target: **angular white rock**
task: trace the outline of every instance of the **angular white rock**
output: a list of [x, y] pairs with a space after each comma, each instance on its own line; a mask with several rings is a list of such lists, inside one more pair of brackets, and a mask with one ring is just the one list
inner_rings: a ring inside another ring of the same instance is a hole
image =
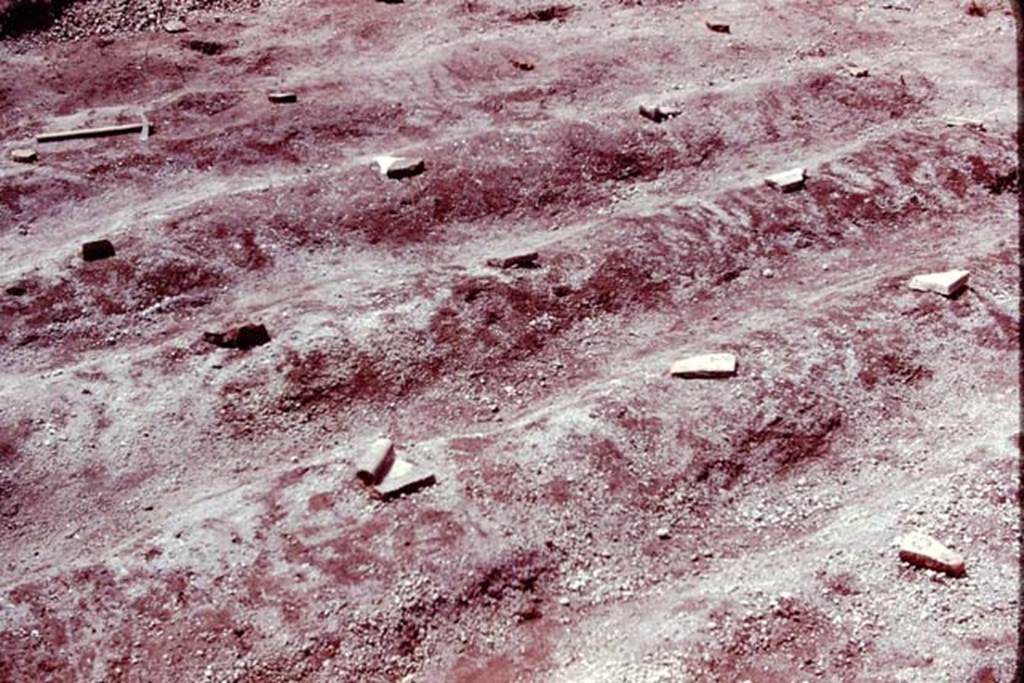
[[396, 459], [384, 479], [374, 487], [375, 493], [381, 497], [386, 498], [413, 491], [425, 486], [433, 485], [436, 480], [434, 475], [422, 468], [402, 459]]
[[687, 378], [709, 378], [730, 376], [735, 374], [737, 362], [735, 355], [728, 353], [715, 353], [694, 356], [677, 361], [672, 365], [670, 371], [672, 375]]
[[778, 188], [784, 192], [789, 192], [797, 190], [803, 187], [806, 177], [806, 170], [803, 168], [796, 168], [790, 170], [767, 176], [765, 179], [766, 184], [772, 187]]
[[30, 148], [19, 148], [11, 151], [11, 157], [15, 162], [24, 163], [34, 163], [37, 159], [37, 154], [35, 150]]
[[925, 534], [918, 532], [912, 532], [901, 538], [899, 554], [900, 559], [913, 565], [939, 571], [957, 577], [965, 575], [965, 567], [963, 558], [956, 552], [948, 548], [935, 539]]
[[163, 24], [164, 30], [169, 33], [179, 33], [187, 30], [186, 24], [180, 20], [170, 20]]
[[918, 275], [912, 278], [908, 284], [909, 288], [917, 291], [934, 292], [947, 297], [953, 296], [966, 286], [969, 276], [969, 271], [963, 270], [952, 270], [948, 271]]
[[396, 457], [393, 442], [385, 437], [375, 441], [369, 448], [357, 466], [356, 476], [379, 497], [388, 498], [404, 493], [411, 492], [419, 488], [435, 483], [435, 476], [426, 470], [405, 460]]
[[417, 158], [402, 157], [387, 155], [380, 155], [373, 158], [373, 161], [377, 166], [381, 175], [389, 178], [398, 179], [417, 175], [425, 170], [424, 160]]

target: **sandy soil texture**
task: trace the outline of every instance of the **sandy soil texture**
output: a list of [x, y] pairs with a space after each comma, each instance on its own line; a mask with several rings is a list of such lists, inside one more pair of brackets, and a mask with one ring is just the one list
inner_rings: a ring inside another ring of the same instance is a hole
[[[494, 0], [188, 2], [7, 1], [0, 15], [0, 681], [798, 682], [1006, 682], [1014, 679], [1019, 606], [1019, 290], [1016, 24], [1009, 1], [571, 0], [553, 5]], [[376, 499], [356, 476], [357, 461], [379, 436], [394, 440], [397, 457], [435, 475], [436, 483], [389, 500]], [[967, 575], [956, 578], [901, 562], [897, 539], [918, 530], [963, 555]], [[718, 378], [672, 377], [673, 362], [703, 353], [733, 353], [736, 374]], [[153, 133], [39, 143], [36, 134], [142, 121]], [[968, 288], [952, 298], [908, 288], [915, 274], [968, 269]], [[380, 154], [423, 160], [398, 179], [382, 175], [372, 161]], [[784, 193], [765, 176], [804, 167], [804, 186]], [[84, 261], [82, 243], [109, 239], [115, 255]], [[15, 161], [20, 148], [35, 149], [35, 162]], [[297, 101], [274, 103], [267, 93], [284, 91]]]

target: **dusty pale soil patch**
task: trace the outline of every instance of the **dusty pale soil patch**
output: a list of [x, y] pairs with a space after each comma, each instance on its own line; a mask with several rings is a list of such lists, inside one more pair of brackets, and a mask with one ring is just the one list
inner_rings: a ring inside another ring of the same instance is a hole
[[[814, 3], [666, 2], [296, 2], [166, 4], [137, 26], [103, 1], [36, 6], [61, 15], [10, 31], [11, 3], [0, 4], [3, 70], [0, 83], [0, 548], [0, 680], [463, 681], [1011, 681], [1016, 669], [1020, 492], [1018, 210], [1014, 21], [1007, 3]], [[355, 479], [355, 459], [381, 433], [438, 476], [436, 485], [390, 502], [375, 501]], [[930, 533], [965, 556], [968, 576], [957, 580], [900, 563], [895, 539], [911, 529]], [[37, 132], [134, 121], [144, 112], [155, 134], [33, 145]], [[686, 354], [733, 352], [738, 374], [723, 380], [674, 380], [667, 369]], [[915, 273], [970, 269], [970, 288], [952, 300], [906, 288]], [[266, 324], [272, 341], [247, 350], [216, 348], [203, 337], [248, 322]], [[423, 157], [427, 171], [400, 181], [382, 178], [369, 164], [377, 153]], [[808, 169], [803, 190], [784, 194], [764, 185], [763, 176], [797, 166]], [[80, 244], [103, 238], [117, 245], [114, 258], [83, 263]], [[537, 268], [494, 268], [486, 261], [536, 251]], [[638, 115], [639, 104], [674, 106], [680, 114], [657, 124]], [[40, 153], [36, 164], [14, 164], [8, 150], [30, 145]], [[186, 20], [187, 33], [153, 31], [171, 13]], [[295, 90], [296, 104], [270, 104], [267, 91]], [[983, 120], [984, 128], [946, 126], [948, 115]], [[708, 31], [705, 21], [729, 23], [729, 34]]]

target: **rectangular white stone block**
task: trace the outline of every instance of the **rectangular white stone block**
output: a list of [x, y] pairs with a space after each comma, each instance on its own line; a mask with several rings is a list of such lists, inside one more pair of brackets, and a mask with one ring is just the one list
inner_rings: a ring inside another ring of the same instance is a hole
[[969, 271], [963, 270], [952, 270], [948, 271], [918, 275], [912, 278], [908, 284], [909, 288], [917, 291], [934, 292], [947, 297], [953, 296], [966, 286], [969, 276]]
[[677, 361], [672, 365], [670, 371], [672, 375], [687, 378], [705, 378], [726, 377], [735, 374], [737, 362], [735, 355], [728, 353], [715, 353], [694, 356]]

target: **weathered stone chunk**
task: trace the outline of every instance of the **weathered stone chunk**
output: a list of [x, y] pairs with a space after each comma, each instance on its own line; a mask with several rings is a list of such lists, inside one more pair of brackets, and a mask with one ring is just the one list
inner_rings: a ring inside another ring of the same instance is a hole
[[519, 268], [538, 268], [539, 264], [537, 262], [539, 255], [536, 251], [503, 258], [492, 258], [485, 261], [488, 266], [502, 269]]
[[382, 155], [374, 158], [374, 162], [378, 167], [381, 175], [394, 179], [401, 179], [415, 176], [425, 172], [425, 163], [421, 158], [399, 157], [387, 155]]
[[293, 103], [297, 102], [297, 93], [290, 91], [277, 91], [268, 93], [268, 98], [271, 103]]
[[730, 34], [730, 25], [726, 23], [715, 21], [707, 21], [706, 25], [708, 29], [714, 32]]
[[964, 576], [966, 572], [963, 558], [957, 553], [948, 548], [932, 537], [919, 532], [912, 532], [901, 538], [899, 554], [900, 559], [912, 565], [946, 573], [955, 577]]
[[204, 340], [210, 343], [223, 348], [234, 348], [246, 350], [268, 343], [272, 340], [264, 324], [246, 324], [224, 333], [204, 332]]
[[687, 378], [707, 378], [726, 377], [735, 374], [737, 362], [735, 355], [726, 352], [699, 355], [676, 361], [671, 367], [671, 375]]
[[405, 493], [410, 493], [436, 482], [435, 476], [426, 470], [410, 462], [395, 456], [394, 445], [390, 439], [380, 438], [372, 444], [357, 466], [356, 477], [370, 488], [376, 496], [386, 499]]
[[934, 292], [947, 297], [955, 296], [958, 292], [966, 286], [969, 276], [969, 271], [963, 270], [953, 270], [949, 271], [918, 275], [912, 278], [908, 284], [909, 288], [917, 291]]
[[779, 189], [784, 192], [792, 192], [801, 189], [804, 185], [806, 177], [806, 172], [804, 168], [796, 168], [790, 170], [767, 176], [765, 179], [766, 184], [772, 187]]
[[32, 163], [36, 161], [38, 157], [36, 151], [30, 148], [19, 148], [11, 151], [10, 155], [12, 160], [19, 163]]
[[656, 123], [660, 123], [667, 119], [672, 118], [681, 114], [682, 110], [675, 107], [659, 105], [653, 106], [640, 105], [639, 110], [640, 115]]
[[187, 28], [186, 24], [180, 20], [170, 20], [165, 22], [163, 26], [164, 30], [168, 33], [178, 33], [185, 32]]
[[115, 256], [115, 249], [110, 240], [100, 240], [87, 242], [82, 245], [82, 259], [88, 262], [104, 259]]

